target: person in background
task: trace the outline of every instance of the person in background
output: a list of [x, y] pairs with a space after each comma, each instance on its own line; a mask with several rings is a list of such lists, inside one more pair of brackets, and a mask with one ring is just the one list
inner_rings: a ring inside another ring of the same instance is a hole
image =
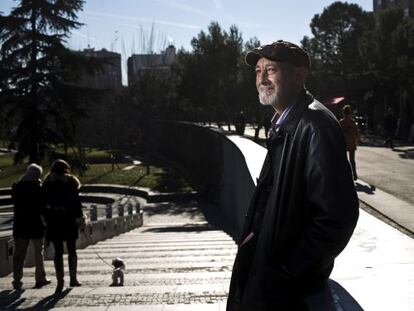
[[394, 115], [393, 109], [390, 106], [387, 110], [387, 113], [384, 118], [384, 130], [386, 138], [384, 145], [386, 147], [388, 147], [392, 149], [394, 148], [393, 141], [394, 136], [397, 128], [397, 121]]
[[346, 142], [346, 147], [349, 157], [349, 161], [351, 165], [354, 180], [357, 180], [357, 176], [355, 158], [355, 152], [357, 148], [357, 144], [359, 143], [360, 139], [360, 134], [357, 126], [352, 116], [352, 110], [349, 105], [345, 105], [342, 110], [343, 114], [343, 118], [340, 121], [340, 125], [344, 134]]
[[52, 165], [51, 170], [45, 179], [43, 186], [46, 202], [46, 212], [47, 228], [46, 239], [52, 242], [55, 250], [54, 259], [54, 263], [57, 281], [56, 293], [60, 293], [63, 289], [64, 283], [63, 242], [66, 242], [70, 280], [70, 287], [81, 286], [77, 279], [77, 264], [76, 241], [79, 236], [79, 227], [82, 231], [85, 225], [85, 221], [79, 196], [80, 181], [71, 173], [71, 169], [68, 163], [64, 160], [58, 159]]
[[40, 288], [51, 283], [46, 277], [43, 254], [45, 230], [45, 225], [43, 215], [45, 208], [41, 185], [42, 168], [38, 165], [30, 163], [25, 172], [17, 182], [12, 185], [12, 199], [14, 207], [14, 211], [13, 234], [15, 246], [13, 257], [13, 280], [12, 284], [14, 289], [19, 290], [22, 286], [23, 269], [26, 253], [30, 240], [33, 246], [35, 263], [35, 288]]

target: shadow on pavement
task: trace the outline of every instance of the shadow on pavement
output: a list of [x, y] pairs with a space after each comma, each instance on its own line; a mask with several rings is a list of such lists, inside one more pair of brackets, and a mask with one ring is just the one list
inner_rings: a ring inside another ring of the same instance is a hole
[[398, 152], [400, 157], [406, 159], [414, 159], [414, 148], [405, 149], [396, 147], [398, 148], [396, 148], [392, 149], [396, 152]]
[[366, 186], [368, 185], [364, 185], [358, 182], [356, 182], [355, 185], [355, 190], [358, 192], [362, 192], [373, 195], [375, 193], [376, 189], [376, 187], [372, 185]]
[[336, 311], [341, 310], [358, 311], [362, 311], [364, 310], [345, 288], [343, 288], [340, 284], [330, 278], [325, 286], [319, 291], [306, 297], [307, 306], [310, 311]]
[[236, 239], [237, 233], [235, 230], [234, 225], [233, 227], [228, 219], [224, 216], [222, 211], [220, 211], [219, 207], [204, 201], [199, 201], [199, 207], [203, 214], [209, 224], [218, 229], [223, 231], [231, 237], [236, 243], [237, 241]]
[[26, 300], [25, 298], [21, 298], [22, 293], [23, 294], [24, 290], [4, 290], [0, 292], [0, 309], [3, 310], [12, 310], [16, 309]]
[[146, 229], [149, 231], [165, 230], [166, 233], [168, 230], [177, 232], [180, 231], [195, 231], [218, 230], [216, 229], [222, 230], [232, 237], [236, 236], [230, 223], [223, 216], [218, 206], [214, 205], [202, 200], [180, 200], [182, 201], [155, 204], [144, 208], [144, 213], [150, 217], [156, 215], [176, 215], [185, 214], [192, 219], [195, 219], [200, 216], [203, 215], [208, 223], [208, 225], [194, 225], [174, 227], [156, 228]]
[[32, 307], [31, 306], [30, 310], [49, 310], [54, 308], [57, 303], [67, 295], [68, 295], [72, 288], [66, 288], [66, 289], [61, 292], [63, 293], [58, 294], [54, 294], [46, 297], [41, 300]]
[[46, 297], [41, 300], [34, 305], [29, 308], [22, 308], [21, 306], [26, 300], [26, 298], [21, 298], [22, 294], [23, 294], [24, 290], [5, 290], [0, 292], [0, 310], [48, 310], [53, 309], [58, 302], [62, 299], [73, 289], [67, 288], [59, 294], [54, 294]]
[[190, 201], [186, 201], [172, 202], [155, 204], [149, 207], [144, 207], [144, 211], [148, 216], [159, 215], [177, 215], [185, 213], [189, 217], [193, 218], [200, 215], [200, 211], [197, 202], [192, 200]]
[[217, 230], [217, 229], [210, 225], [206, 224], [207, 225], [192, 225], [176, 226], [160, 227], [143, 230], [143, 232], [159, 232], [163, 233], [170, 232], [201, 232], [208, 231]]
[[[337, 300], [335, 302], [336, 306], [336, 310], [343, 310], [362, 311], [364, 310], [359, 304], [351, 295], [348, 291], [335, 281], [329, 278], [328, 282], [333, 298]], [[338, 305], [342, 306], [340, 307], [342, 308], [338, 308]]]

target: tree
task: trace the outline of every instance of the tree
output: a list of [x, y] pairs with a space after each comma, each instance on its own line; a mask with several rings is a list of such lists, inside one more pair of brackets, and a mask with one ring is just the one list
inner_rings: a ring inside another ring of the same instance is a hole
[[30, 162], [37, 162], [42, 159], [52, 143], [73, 144], [76, 119], [85, 115], [85, 97], [88, 93], [87, 89], [79, 87], [73, 82], [78, 68], [88, 67], [84, 59], [71, 52], [64, 46], [65, 40], [72, 29], [80, 28], [81, 23], [77, 22], [77, 12], [82, 9], [84, 0], [20, 0], [18, 6], [12, 9], [8, 16], [0, 16], [0, 50], [1, 56], [0, 65], [4, 73], [1, 77], [3, 87], [0, 94], [3, 108], [7, 110], [7, 118], [11, 124], [17, 124], [12, 140], [18, 143], [18, 151], [15, 157], [15, 161], [20, 161], [28, 155]]
[[396, 29], [392, 36], [392, 42], [394, 54], [397, 55], [396, 62], [396, 69], [399, 74], [398, 74], [401, 89], [404, 90], [411, 103], [412, 107], [412, 111], [414, 112], [414, 79], [413, 75], [414, 69], [414, 60], [412, 56], [414, 53], [414, 19], [404, 19], [402, 23]]
[[359, 5], [340, 2], [334, 2], [323, 10], [322, 14], [316, 14], [313, 18], [310, 25], [313, 37], [311, 38], [305, 36], [301, 42], [303, 47], [309, 52], [312, 62], [312, 75], [310, 78], [312, 84], [312, 79], [320, 81], [334, 77], [349, 78], [358, 77], [363, 70], [363, 64], [360, 57], [358, 47], [358, 43], [364, 31], [373, 27], [373, 22], [372, 13], [365, 12]]
[[366, 68], [375, 77], [376, 83], [374, 90], [374, 99], [381, 104], [380, 107], [371, 107], [377, 109], [384, 110], [388, 107], [392, 107], [399, 113], [401, 121], [399, 133], [403, 136], [407, 135], [409, 124], [413, 118], [414, 108], [414, 79], [412, 75], [414, 68], [414, 64], [412, 58], [414, 42], [414, 23], [412, 19], [404, 17], [404, 13], [400, 7], [383, 10], [377, 14], [375, 22], [375, 26], [372, 30], [365, 33], [360, 43], [359, 49]]
[[394, 50], [392, 46], [392, 35], [403, 20], [403, 11], [399, 8], [393, 8], [379, 12], [376, 18], [375, 26], [369, 31], [365, 32], [359, 43], [359, 50], [366, 69], [375, 76], [382, 85], [381, 87], [387, 87], [388, 84], [392, 89], [395, 86], [389, 84], [396, 80], [395, 59]]
[[[175, 47], [171, 45], [166, 47], [167, 42], [163, 36], [156, 36], [154, 25], [152, 25], [150, 31], [146, 32], [141, 29], [140, 36], [140, 45], [139, 50], [142, 53], [137, 61], [137, 70], [129, 77], [128, 96], [132, 108], [135, 112], [134, 117], [135, 119], [131, 126], [135, 135], [134, 142], [138, 142], [139, 146], [134, 146], [140, 148], [144, 151], [146, 159], [146, 170], [148, 175], [150, 172], [150, 166], [153, 131], [153, 122], [165, 119], [168, 115], [170, 90], [170, 78], [171, 74], [168, 62], [175, 57]], [[161, 50], [161, 55], [154, 54], [154, 46], [155, 41], [159, 42], [157, 49]]]
[[203, 116], [202, 119], [216, 120], [219, 125], [224, 121], [230, 126], [230, 122], [234, 120], [234, 117], [239, 110], [241, 105], [240, 86], [240, 66], [242, 58], [242, 48], [243, 42], [241, 34], [236, 26], [231, 26], [228, 32], [221, 29], [220, 25], [213, 21], [208, 28], [208, 33], [201, 31], [191, 42], [193, 49], [192, 54], [181, 50], [177, 59], [177, 63], [174, 67], [174, 74], [175, 84], [180, 101], [190, 112], [194, 119], [195, 116]]

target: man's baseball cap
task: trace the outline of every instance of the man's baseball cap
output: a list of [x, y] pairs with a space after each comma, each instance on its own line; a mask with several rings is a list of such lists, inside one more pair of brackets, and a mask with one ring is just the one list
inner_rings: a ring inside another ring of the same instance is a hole
[[309, 56], [306, 51], [301, 48], [293, 43], [281, 40], [279, 40], [269, 44], [260, 46], [251, 50], [246, 54], [245, 61], [248, 65], [254, 67], [259, 59], [263, 57], [270, 60], [275, 61], [288, 63], [297, 67], [303, 67], [310, 68], [310, 61]]

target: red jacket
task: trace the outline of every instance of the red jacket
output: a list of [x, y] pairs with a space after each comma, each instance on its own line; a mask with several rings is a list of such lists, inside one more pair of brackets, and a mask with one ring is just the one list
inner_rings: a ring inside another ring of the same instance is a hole
[[357, 143], [359, 142], [360, 136], [358, 128], [354, 120], [349, 116], [345, 116], [344, 118], [340, 120], [340, 124], [342, 129], [342, 131], [345, 137], [347, 151], [355, 151], [357, 148]]

